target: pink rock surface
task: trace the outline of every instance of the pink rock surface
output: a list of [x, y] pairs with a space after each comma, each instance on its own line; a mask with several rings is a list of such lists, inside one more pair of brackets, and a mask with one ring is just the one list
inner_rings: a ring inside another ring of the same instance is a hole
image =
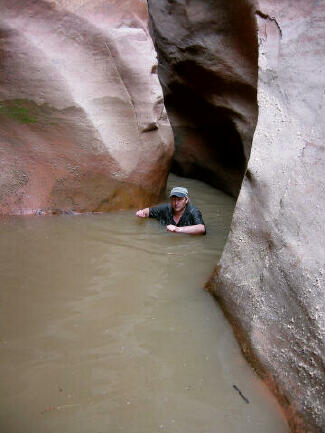
[[325, 390], [324, 375], [325, 354], [324, 267], [324, 233], [325, 111], [325, 76], [324, 65], [325, 43], [324, 33], [325, 15], [324, 1], [260, 0], [256, 14], [258, 23], [259, 45], [259, 69], [258, 92], [259, 116], [248, 167], [237, 203], [228, 240], [219, 265], [210, 283], [210, 288], [219, 300], [232, 323], [245, 353], [278, 397], [284, 409], [293, 432], [306, 433], [323, 433], [325, 424], [324, 407]]
[[122, 2], [96, 0], [91, 2], [74, 0], [64, 1], [0, 0], [0, 29], [1, 51], [0, 97], [0, 214], [73, 211], [98, 211], [142, 205], [158, 199], [164, 190], [173, 149], [173, 141], [170, 126], [164, 109], [162, 94], [157, 75], [156, 55], [147, 28], [147, 11], [145, 1], [135, 0]]

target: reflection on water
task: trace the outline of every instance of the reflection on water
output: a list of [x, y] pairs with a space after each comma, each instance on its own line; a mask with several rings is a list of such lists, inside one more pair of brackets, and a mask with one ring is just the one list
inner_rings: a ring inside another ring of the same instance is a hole
[[[196, 237], [165, 232], [157, 221], [137, 219], [130, 211], [100, 215], [13, 218], [0, 224], [0, 285], [0, 347], [1, 357], [0, 430], [5, 433], [113, 433], [117, 432], [138, 433], [168, 432], [173, 433], [285, 433], [288, 428], [274, 400], [243, 359], [230, 330], [215, 302], [202, 288], [219, 257], [224, 244], [234, 204], [232, 199], [201, 183], [172, 177], [169, 184], [182, 184], [189, 188], [195, 204], [201, 209], [208, 228], [208, 236]], [[250, 403], [245, 402], [232, 385], [237, 386]]]

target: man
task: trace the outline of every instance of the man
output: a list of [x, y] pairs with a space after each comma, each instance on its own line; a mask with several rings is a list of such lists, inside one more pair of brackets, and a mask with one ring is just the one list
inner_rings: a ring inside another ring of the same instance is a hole
[[170, 203], [163, 204], [156, 206], [139, 210], [135, 214], [141, 218], [146, 218], [148, 217], [155, 218], [165, 225], [167, 231], [178, 233], [195, 234], [206, 234], [206, 229], [202, 217], [201, 212], [189, 202], [188, 190], [183, 187], [174, 187], [170, 193]]

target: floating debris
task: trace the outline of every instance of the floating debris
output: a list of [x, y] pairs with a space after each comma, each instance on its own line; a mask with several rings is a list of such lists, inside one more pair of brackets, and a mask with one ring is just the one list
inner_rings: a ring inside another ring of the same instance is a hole
[[246, 403], [249, 404], [249, 400], [244, 396], [239, 388], [235, 385], [233, 385], [233, 387], [239, 394]]
[[70, 403], [68, 404], [58, 405], [54, 406], [50, 406], [40, 412], [43, 415], [50, 412], [56, 411], [60, 411], [61, 409], [65, 409], [69, 408], [76, 407], [80, 406], [80, 403]]

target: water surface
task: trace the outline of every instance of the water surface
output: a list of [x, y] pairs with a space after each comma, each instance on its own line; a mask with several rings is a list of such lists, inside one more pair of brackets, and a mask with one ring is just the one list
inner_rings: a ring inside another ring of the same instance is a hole
[[[276, 402], [244, 360], [227, 323], [212, 297], [203, 290], [204, 284], [219, 258], [227, 235], [234, 204], [232, 199], [200, 182], [179, 179], [173, 176], [169, 180], [170, 186], [181, 184], [189, 188], [194, 202], [201, 210], [208, 228], [208, 235], [199, 237], [165, 232], [156, 220], [141, 220], [136, 218], [133, 211], [96, 215], [12, 218], [0, 224], [0, 306], [1, 310], [0, 321], [0, 430], [5, 433], [150, 433], [159, 432], [184, 433], [284, 433], [289, 431]], [[249, 405], [232, 386], [237, 387], [248, 400]]]

